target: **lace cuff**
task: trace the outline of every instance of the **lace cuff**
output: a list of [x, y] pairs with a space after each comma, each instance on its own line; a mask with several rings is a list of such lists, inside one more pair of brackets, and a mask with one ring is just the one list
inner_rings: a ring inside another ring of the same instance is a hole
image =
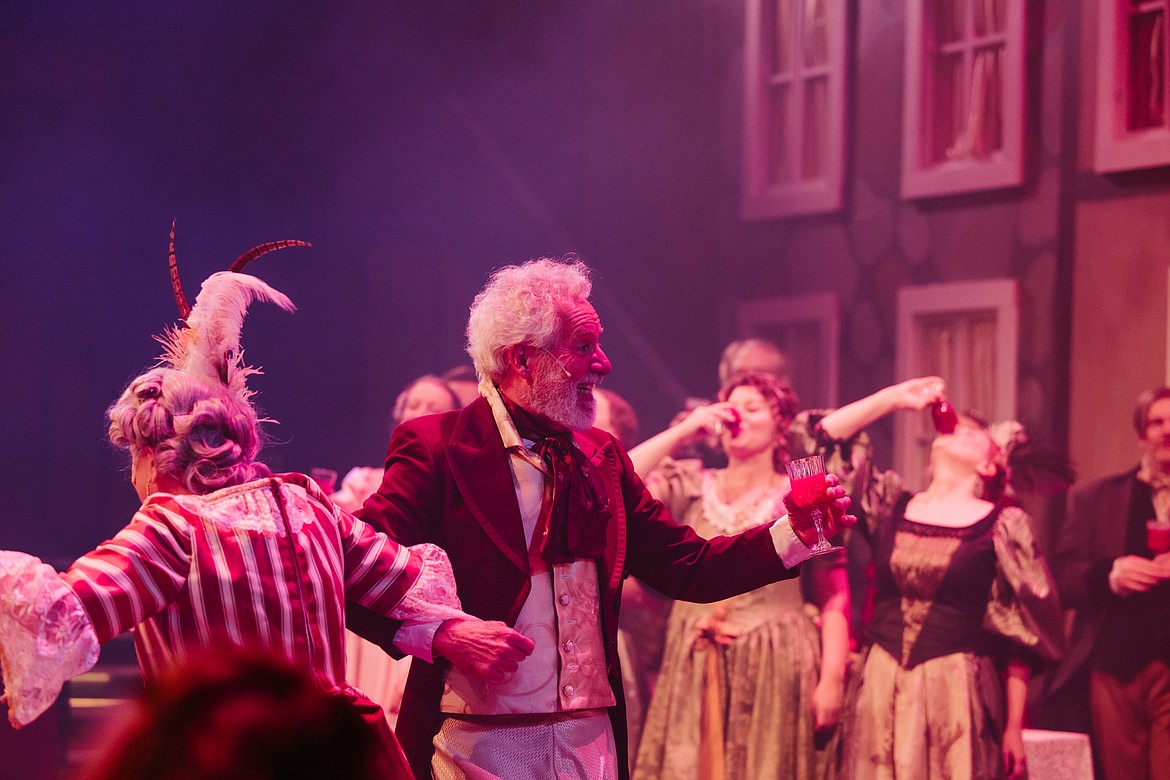
[[433, 544], [420, 544], [408, 548], [411, 554], [421, 565], [421, 571], [416, 581], [390, 615], [393, 619], [402, 620], [406, 625], [441, 622], [450, 619], [471, 619], [470, 615], [463, 611], [458, 598], [455, 579], [447, 554], [439, 547]]
[[3, 678], [5, 697], [9, 706], [9, 721], [17, 728], [33, 721], [54, 702], [64, 682], [90, 669], [98, 659], [99, 643], [91, 622], [79, 599], [54, 569], [33, 556], [18, 552], [0, 551], [0, 674]]

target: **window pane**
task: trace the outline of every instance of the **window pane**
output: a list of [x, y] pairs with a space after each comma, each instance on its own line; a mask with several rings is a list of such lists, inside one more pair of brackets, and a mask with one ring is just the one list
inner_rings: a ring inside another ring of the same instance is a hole
[[986, 156], [1002, 148], [1003, 46], [978, 49], [974, 57], [967, 122], [971, 155], [977, 157]]
[[828, 0], [807, 0], [806, 7], [806, 16], [804, 20], [804, 62], [810, 66], [825, 65], [828, 61]]
[[[921, 374], [945, 376], [949, 381], [952, 402], [960, 412], [975, 411], [987, 417], [996, 411], [997, 361], [997, 342], [998, 330], [996, 316], [993, 312], [956, 312], [923, 318], [920, 333]], [[924, 433], [929, 428], [925, 414], [922, 418]], [[927, 438], [933, 438], [933, 430], [928, 430]]]
[[997, 407], [996, 399], [997, 373], [997, 326], [994, 314], [975, 314], [970, 317], [968, 323], [969, 328], [967, 357], [969, 362], [965, 372], [969, 382], [969, 391], [968, 404], [970, 410], [980, 412], [987, 417], [990, 424], [997, 421], [992, 417]]
[[978, 36], [1003, 33], [1005, 28], [1006, 10], [1006, 0], [974, 0], [973, 18], [975, 33]]
[[[933, 58], [932, 71], [930, 75], [931, 94], [929, 103], [931, 114], [929, 118], [928, 159], [924, 160], [927, 165], [944, 161], [956, 155], [956, 150], [962, 147], [964, 75], [962, 54], [949, 55], [937, 55]], [[966, 156], [964, 149], [958, 156]]]
[[[946, 318], [931, 317], [922, 319], [918, 331], [920, 341], [918, 375], [937, 375], [948, 379], [949, 400], [959, 409], [966, 410], [956, 386], [961, 383], [955, 361], [955, 324]], [[913, 415], [917, 420], [914, 424], [912, 436], [919, 451], [918, 457], [923, 465], [929, 463], [929, 451], [935, 432], [928, 415]]]
[[1166, 105], [1166, 79], [1167, 71], [1166, 48], [1165, 8], [1157, 8], [1149, 11], [1133, 13], [1129, 21], [1129, 64], [1127, 94], [1127, 127], [1131, 130], [1141, 130], [1149, 128], [1167, 126]]
[[796, 0], [773, 0], [765, 3], [769, 19], [765, 20], [765, 32], [770, 36], [771, 64], [771, 73], [776, 74], [788, 73], [792, 68], [794, 39], [796, 27], [795, 18]]
[[791, 89], [787, 84], [769, 88], [769, 122], [767, 138], [768, 156], [767, 181], [769, 185], [791, 183], [795, 178], [791, 153], [792, 123]]
[[954, 43], [964, 38], [964, 26], [966, 5], [969, 0], [927, 0], [925, 7], [929, 13], [932, 8], [934, 40], [936, 44]]
[[955, 377], [957, 373], [955, 363], [954, 348], [955, 336], [954, 331], [955, 325], [949, 318], [941, 317], [923, 318], [920, 328], [921, 345], [919, 351], [922, 360], [921, 371], [923, 375], [936, 375], [944, 377]]
[[809, 79], [805, 84], [805, 92], [801, 158], [801, 177], [806, 180], [813, 180], [824, 177], [826, 170], [826, 143], [828, 132], [828, 78]]

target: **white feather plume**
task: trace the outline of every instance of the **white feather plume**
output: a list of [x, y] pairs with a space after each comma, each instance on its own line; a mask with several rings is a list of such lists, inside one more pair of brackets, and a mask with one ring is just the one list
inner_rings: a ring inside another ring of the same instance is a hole
[[244, 400], [253, 395], [246, 385], [247, 377], [260, 371], [243, 363], [240, 334], [248, 306], [253, 300], [264, 300], [274, 303], [287, 311], [295, 311], [295, 307], [289, 298], [256, 277], [238, 272], [217, 272], [204, 281], [184, 326], [170, 329], [158, 339], [164, 345], [164, 353], [159, 359], [177, 369], [197, 373], [223, 381]]

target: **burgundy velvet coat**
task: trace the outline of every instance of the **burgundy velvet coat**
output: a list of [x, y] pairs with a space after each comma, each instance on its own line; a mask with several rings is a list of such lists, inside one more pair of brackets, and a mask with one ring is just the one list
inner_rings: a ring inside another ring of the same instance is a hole
[[[432, 541], [449, 553], [464, 610], [479, 617], [513, 624], [531, 588], [527, 550], [508, 457], [488, 403], [481, 397], [462, 410], [419, 418], [398, 426], [390, 441], [383, 483], [358, 512], [362, 519], [406, 545]], [[610, 512], [605, 558], [599, 562], [600, 608], [609, 679], [619, 703], [610, 710], [623, 777], [628, 764], [625, 717], [617, 648], [617, 628], [623, 578], [632, 574], [664, 594], [681, 600], [707, 602], [721, 600], [797, 574], [780, 563], [766, 525], [734, 537], [700, 538], [688, 527], [675, 523], [662, 503], [653, 498], [635, 472], [628, 456], [611, 435], [595, 428], [575, 435], [578, 446], [606, 479]], [[398, 721], [398, 736], [418, 777], [429, 777], [433, 735], [438, 731], [444, 661], [428, 664], [417, 661], [412, 664]], [[378, 642], [377, 631], [355, 624], [356, 631]]]

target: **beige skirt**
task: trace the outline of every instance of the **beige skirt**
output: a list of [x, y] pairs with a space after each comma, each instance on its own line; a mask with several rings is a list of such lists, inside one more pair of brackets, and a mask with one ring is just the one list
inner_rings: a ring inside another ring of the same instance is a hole
[[[799, 609], [767, 609], [768, 621], [758, 623], [727, 647], [696, 641], [695, 624], [712, 606], [679, 602], [674, 606], [661, 675], [656, 685], [634, 768], [635, 780], [709, 780], [713, 778], [764, 780], [820, 780], [823, 751], [816, 751], [811, 696], [816, 684], [819, 665], [819, 635], [809, 616]], [[744, 623], [761, 613], [757, 609], [735, 614], [730, 621]], [[750, 595], [763, 608], [769, 586]]]
[[933, 659], [906, 670], [880, 645], [869, 648], [848, 687], [841, 727], [833, 745], [833, 762], [827, 777], [842, 780], [977, 780], [1002, 778], [1004, 774], [1001, 750], [1004, 715], [1003, 681], [990, 658], [970, 653], [957, 653]]

